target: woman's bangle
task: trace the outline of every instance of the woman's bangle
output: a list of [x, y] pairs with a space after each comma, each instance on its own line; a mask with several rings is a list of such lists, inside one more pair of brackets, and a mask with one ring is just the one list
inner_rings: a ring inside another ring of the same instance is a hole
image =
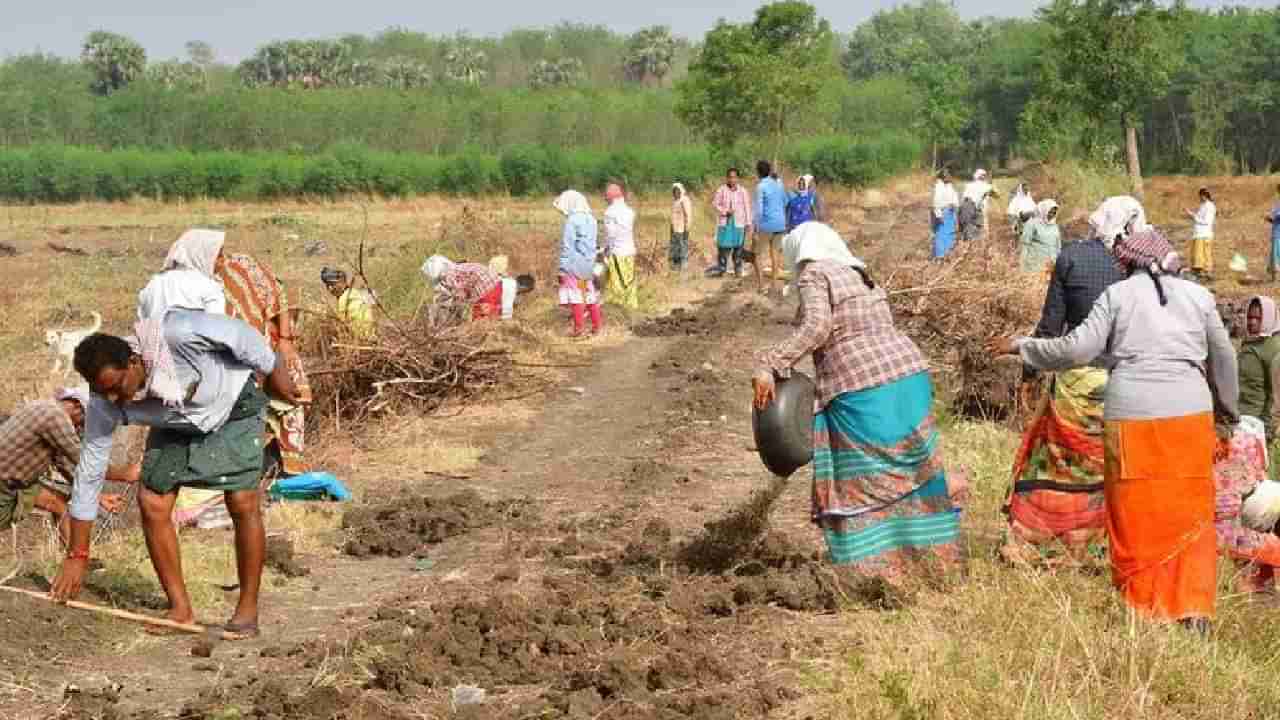
[[80, 550], [69, 550], [66, 556], [66, 559], [71, 560], [90, 560], [90, 553], [87, 548]]

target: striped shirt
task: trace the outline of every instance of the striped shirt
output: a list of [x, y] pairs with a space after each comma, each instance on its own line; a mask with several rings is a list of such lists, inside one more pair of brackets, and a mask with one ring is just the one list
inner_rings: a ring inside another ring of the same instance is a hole
[[895, 328], [886, 294], [881, 288], [868, 289], [861, 275], [851, 268], [832, 261], [816, 261], [808, 264], [795, 281], [800, 294], [802, 325], [791, 337], [761, 353], [758, 358], [759, 365], [783, 377], [789, 377], [791, 368], [807, 354], [812, 353], [816, 371], [817, 405], [823, 407], [840, 394], [876, 387], [929, 369], [927, 361], [913, 341]]

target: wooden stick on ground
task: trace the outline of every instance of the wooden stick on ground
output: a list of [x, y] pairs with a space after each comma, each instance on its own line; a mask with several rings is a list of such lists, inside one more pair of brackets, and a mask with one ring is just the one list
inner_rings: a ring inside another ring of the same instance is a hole
[[47, 593], [9, 586], [0, 585], [0, 591], [6, 591], [26, 595], [35, 599], [58, 604], [63, 604], [71, 608], [104, 614], [121, 619], [193, 634], [204, 635], [207, 629], [201, 625], [181, 623], [162, 618], [153, 617], [116, 609], [104, 607], [77, 601], [67, 601], [63, 603], [53, 600]]

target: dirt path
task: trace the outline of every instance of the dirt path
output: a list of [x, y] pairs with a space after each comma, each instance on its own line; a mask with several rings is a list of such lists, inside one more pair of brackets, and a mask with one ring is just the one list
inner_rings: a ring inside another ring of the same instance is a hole
[[[752, 351], [785, 331], [783, 324], [795, 311], [746, 292], [723, 292], [691, 312], [654, 323], [552, 392], [535, 418], [502, 431], [468, 480], [427, 478], [401, 496], [350, 515], [346, 542], [358, 545], [362, 560], [343, 556], [313, 564], [313, 573], [265, 592], [261, 640], [217, 645], [208, 659], [190, 656], [192, 641], [150, 637], [131, 628], [106, 628], [105, 651], [48, 669], [22, 708], [0, 707], [1, 717], [48, 717], [60, 707], [73, 717], [449, 717], [453, 687], [470, 684], [485, 689], [488, 701], [468, 717], [709, 718], [800, 716], [806, 704], [801, 672], [843, 646], [834, 610], [842, 589], [818, 561], [817, 535], [806, 525], [808, 484], [800, 480], [775, 487], [752, 450], [747, 387]], [[781, 489], [766, 526], [756, 490]], [[73, 680], [82, 692], [60, 697], [62, 684]]]

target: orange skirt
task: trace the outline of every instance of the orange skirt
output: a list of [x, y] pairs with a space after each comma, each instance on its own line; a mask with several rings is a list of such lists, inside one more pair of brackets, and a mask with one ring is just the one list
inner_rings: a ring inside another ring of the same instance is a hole
[[1107, 421], [1105, 425], [1105, 495], [1113, 582], [1130, 606], [1149, 618], [1168, 620], [1213, 617], [1216, 593], [1215, 487], [1213, 477], [1213, 456], [1216, 437], [1211, 412], [1181, 417], [1146, 420]]

